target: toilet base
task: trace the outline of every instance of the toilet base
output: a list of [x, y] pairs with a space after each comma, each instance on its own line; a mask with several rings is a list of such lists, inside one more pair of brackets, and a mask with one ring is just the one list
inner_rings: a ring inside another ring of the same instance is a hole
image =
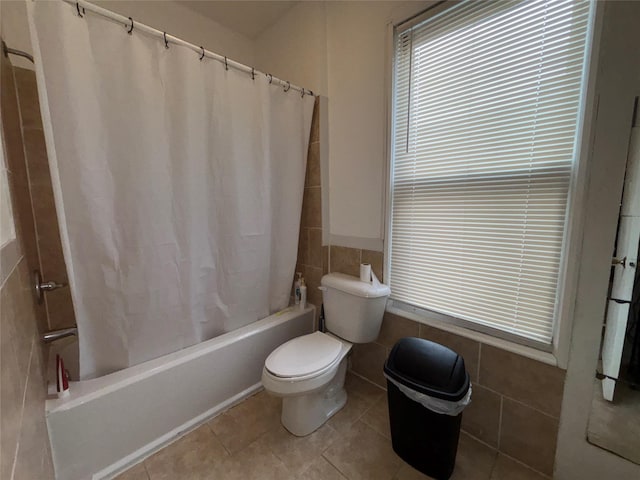
[[341, 362], [335, 376], [326, 386], [319, 390], [307, 394], [287, 397], [283, 397], [281, 422], [288, 431], [297, 436], [305, 436], [310, 434], [320, 427], [346, 404], [347, 396], [344, 386], [347, 362], [345, 357]]

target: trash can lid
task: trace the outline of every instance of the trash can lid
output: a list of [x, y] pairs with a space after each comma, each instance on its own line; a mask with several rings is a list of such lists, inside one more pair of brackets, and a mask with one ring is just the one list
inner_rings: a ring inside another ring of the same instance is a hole
[[401, 338], [394, 346], [384, 366], [384, 371], [386, 375], [405, 386], [423, 394], [449, 401], [457, 401], [463, 398], [469, 389], [469, 376], [466, 370], [463, 357], [445, 346], [423, 339], [412, 337]]

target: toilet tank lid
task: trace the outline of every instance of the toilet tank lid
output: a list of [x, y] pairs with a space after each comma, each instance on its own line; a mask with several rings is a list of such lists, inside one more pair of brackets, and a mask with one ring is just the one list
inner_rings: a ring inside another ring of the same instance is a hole
[[389, 296], [390, 292], [390, 288], [386, 285], [378, 282], [371, 283], [363, 282], [357, 277], [352, 276], [340, 273], [331, 273], [322, 277], [321, 284], [324, 287], [336, 289], [356, 296], [367, 298], [375, 298]]

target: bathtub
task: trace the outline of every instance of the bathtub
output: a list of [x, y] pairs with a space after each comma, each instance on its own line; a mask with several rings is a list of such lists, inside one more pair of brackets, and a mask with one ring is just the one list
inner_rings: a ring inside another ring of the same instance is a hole
[[[57, 480], [69, 480], [110, 478], [171, 442], [180, 436], [262, 388], [260, 382], [264, 361], [271, 351], [289, 339], [309, 333], [313, 330], [315, 309], [311, 306], [303, 310], [291, 307], [245, 327], [168, 355], [96, 379], [70, 382], [70, 396], [60, 400], [51, 394], [46, 401], [46, 418]], [[77, 370], [77, 345], [64, 341], [50, 350], [50, 369], [55, 369], [55, 353], [63, 353], [67, 369]]]

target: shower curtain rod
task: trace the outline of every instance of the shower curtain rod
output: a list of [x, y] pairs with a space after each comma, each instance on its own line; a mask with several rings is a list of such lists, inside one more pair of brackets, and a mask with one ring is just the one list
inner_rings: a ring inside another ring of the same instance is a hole
[[86, 10], [123, 24], [130, 34], [134, 31], [138, 30], [150, 35], [158, 37], [164, 42], [166, 47], [170, 44], [180, 45], [188, 48], [199, 54], [200, 61], [204, 58], [209, 58], [218, 61], [224, 65], [226, 69], [231, 68], [250, 74], [254, 79], [256, 75], [264, 75], [269, 79], [269, 83], [277, 84], [283, 87], [285, 92], [292, 90], [300, 92], [301, 96], [308, 95], [314, 95], [312, 91], [299, 86], [293, 85], [289, 82], [230, 59], [225, 56], [214, 53], [201, 47], [159, 30], [141, 23], [137, 23], [130, 17], [123, 16], [84, 0], [61, 0], [76, 7], [78, 15], [82, 16]]

